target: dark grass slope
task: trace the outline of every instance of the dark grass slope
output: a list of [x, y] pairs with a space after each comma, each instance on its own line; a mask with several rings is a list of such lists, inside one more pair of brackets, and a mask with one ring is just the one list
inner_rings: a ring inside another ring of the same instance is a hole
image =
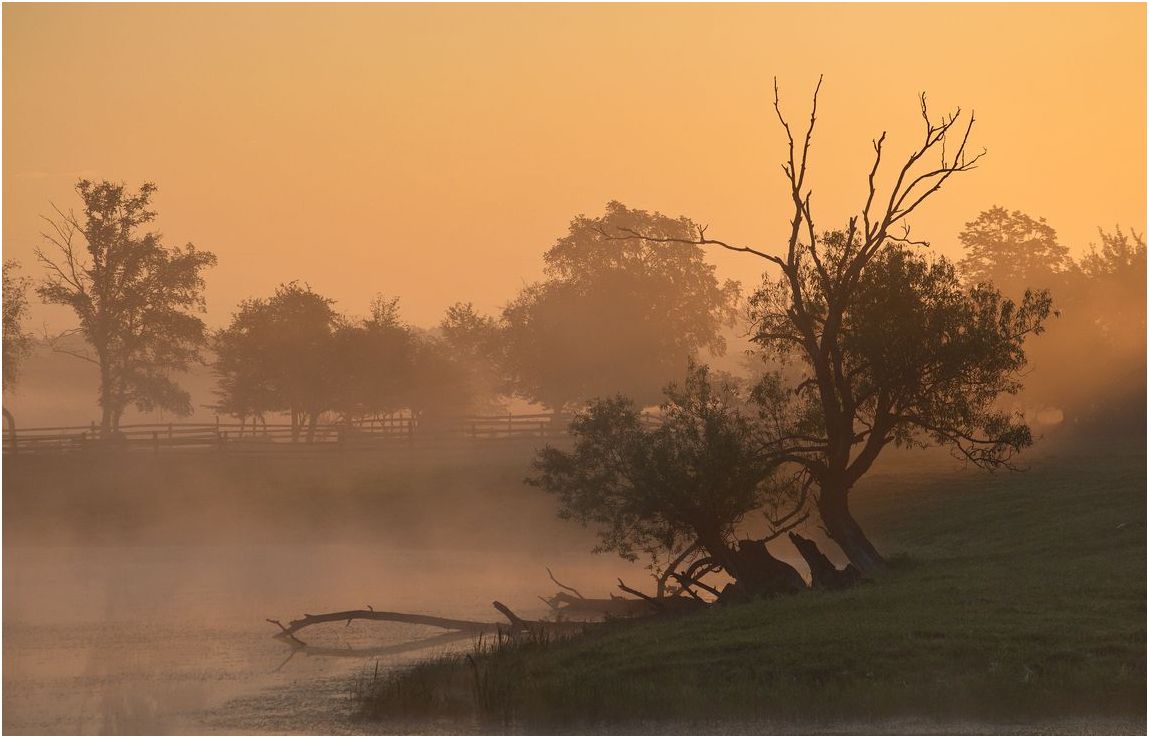
[[375, 719], [456, 718], [464, 725], [497, 725], [527, 731], [760, 732], [905, 730], [1057, 732], [1144, 732], [1146, 703], [1146, 475], [1144, 438], [1083, 446], [1066, 442], [1030, 456], [1026, 473], [952, 471], [932, 462], [872, 475], [858, 493], [859, 514], [884, 551], [896, 554], [890, 574], [847, 592], [802, 594], [673, 619], [609, 624], [573, 641], [501, 649], [471, 661], [451, 657], [362, 688], [358, 703], [362, 715]]

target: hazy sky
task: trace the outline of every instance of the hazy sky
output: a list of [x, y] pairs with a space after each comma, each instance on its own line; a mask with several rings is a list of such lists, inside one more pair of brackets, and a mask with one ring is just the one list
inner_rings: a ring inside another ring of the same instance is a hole
[[[801, 123], [818, 73], [825, 75], [811, 174], [819, 226], [839, 226], [862, 202], [873, 137], [888, 129], [890, 162], [921, 138], [916, 94], [927, 90], [936, 115], [957, 105], [976, 109], [975, 144], [990, 151], [982, 166], [953, 182], [913, 218], [914, 234], [956, 255], [956, 233], [982, 209], [997, 203], [1047, 217], [1077, 254], [1101, 225], [1145, 225], [1145, 5], [447, 5], [4, 5], [3, 7], [3, 242], [5, 258], [17, 258], [36, 277], [32, 254], [49, 203], [75, 204], [72, 184], [79, 177], [158, 183], [159, 225], [171, 244], [192, 241], [220, 257], [208, 280], [209, 324], [221, 325], [241, 298], [268, 294], [280, 281], [303, 279], [351, 313], [363, 313], [375, 292], [401, 295], [406, 317], [421, 325], [436, 322], [447, 304], [464, 299], [492, 311], [541, 273], [541, 255], [577, 213], [596, 214], [611, 199], [708, 223], [713, 236], [769, 248], [786, 230], [786, 195], [780, 168], [785, 143], [770, 107], [772, 76], [781, 80], [784, 110]], [[722, 274], [754, 283], [762, 266], [755, 259], [715, 255]], [[66, 316], [37, 307], [36, 319], [66, 328]]]

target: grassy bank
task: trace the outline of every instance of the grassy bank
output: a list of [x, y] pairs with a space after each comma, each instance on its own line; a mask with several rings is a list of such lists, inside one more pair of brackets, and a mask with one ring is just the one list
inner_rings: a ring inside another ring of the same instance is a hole
[[895, 567], [879, 580], [842, 593], [808, 593], [672, 619], [604, 625], [573, 641], [498, 649], [471, 658], [450, 657], [360, 685], [357, 708], [365, 718], [390, 720], [453, 719], [456, 726], [511, 725], [529, 731], [655, 730], [752, 731], [772, 724], [780, 730], [842, 730], [909, 719], [909, 731], [945, 724], [960, 733], [974, 730], [969, 722], [1034, 730], [1117, 730], [1107, 719], [1143, 731], [1146, 705], [1146, 506], [1144, 438], [1086, 446], [1064, 443], [1031, 456], [1025, 473], [941, 471], [929, 464], [874, 474], [857, 493], [858, 514], [883, 550], [897, 555]]

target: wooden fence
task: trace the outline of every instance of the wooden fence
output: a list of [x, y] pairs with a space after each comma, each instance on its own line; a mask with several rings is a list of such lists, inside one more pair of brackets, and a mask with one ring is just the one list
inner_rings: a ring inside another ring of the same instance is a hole
[[237, 454], [288, 453], [421, 447], [447, 447], [486, 442], [519, 440], [540, 443], [566, 437], [566, 422], [555, 422], [551, 414], [500, 415], [423, 419], [401, 416], [334, 424], [319, 424], [310, 435], [308, 427], [294, 428], [289, 424], [243, 424], [232, 422], [198, 423], [157, 423], [125, 424], [109, 437], [103, 437], [97, 425], [68, 427], [16, 428], [14, 433], [6, 428], [3, 434], [3, 454], [16, 454], [122, 451], [160, 453], [214, 453]]

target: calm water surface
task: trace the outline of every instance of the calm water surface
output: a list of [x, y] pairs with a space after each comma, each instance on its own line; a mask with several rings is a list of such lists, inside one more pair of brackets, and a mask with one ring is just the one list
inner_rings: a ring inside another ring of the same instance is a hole
[[[275, 630], [264, 618], [288, 620], [306, 613], [372, 607], [481, 620], [500, 620], [489, 602], [499, 598], [524, 616], [537, 617], [546, 610], [535, 596], [556, 591], [543, 569], [545, 564], [589, 596], [602, 596], [620, 574], [640, 583], [643, 572], [616, 559], [582, 555], [544, 561], [527, 554], [468, 551], [398, 551], [374, 545], [231, 545], [219, 546], [4, 547], [3, 608], [3, 727], [5, 733], [145, 733], [352, 732], [364, 728], [347, 719], [349, 687], [354, 676], [427, 656], [450, 646], [386, 655], [334, 657], [299, 654], [283, 663], [292, 650], [270, 636]], [[405, 644], [443, 631], [399, 624], [355, 623], [326, 625], [306, 639], [312, 644], [344, 649]]]

